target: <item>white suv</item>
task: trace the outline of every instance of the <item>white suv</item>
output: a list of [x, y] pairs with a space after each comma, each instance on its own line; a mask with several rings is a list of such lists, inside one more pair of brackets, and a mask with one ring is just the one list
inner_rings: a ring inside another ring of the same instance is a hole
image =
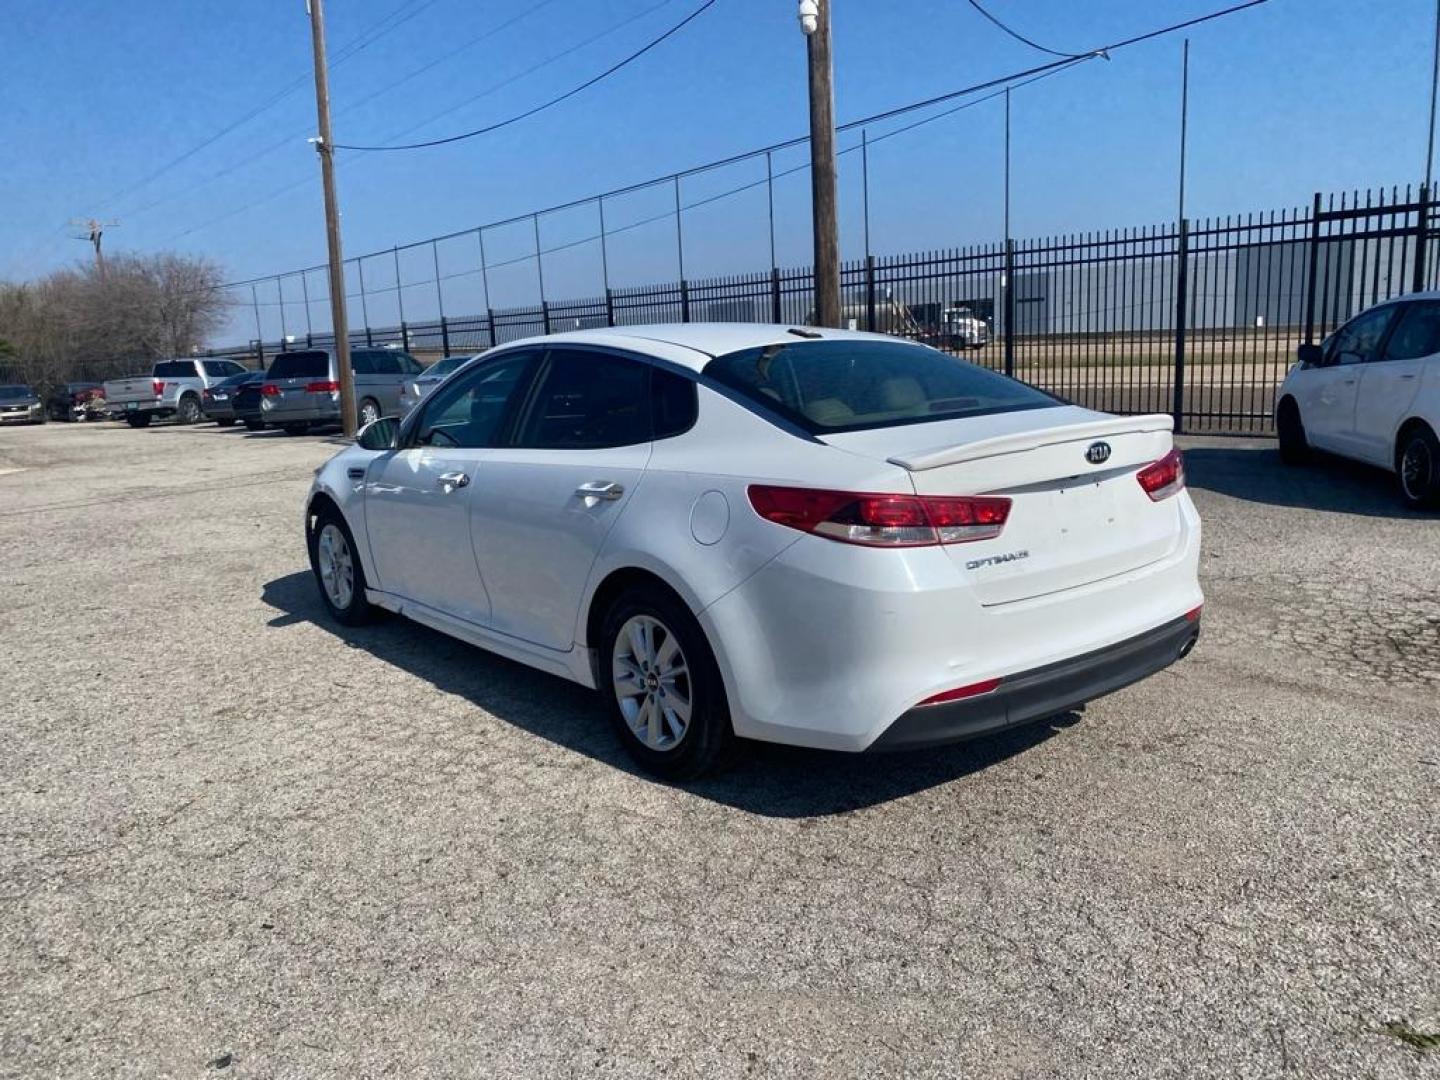
[[1413, 294], [1377, 305], [1350, 320], [1319, 345], [1303, 344], [1277, 395], [1276, 421], [1282, 459], [1291, 465], [1306, 460], [1312, 447], [1395, 471], [1405, 502], [1415, 509], [1440, 507], [1440, 339], [1440, 292]]

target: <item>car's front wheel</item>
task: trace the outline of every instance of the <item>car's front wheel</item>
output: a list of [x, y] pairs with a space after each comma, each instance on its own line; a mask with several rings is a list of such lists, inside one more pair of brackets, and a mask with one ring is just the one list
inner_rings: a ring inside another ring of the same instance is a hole
[[1414, 509], [1432, 509], [1440, 507], [1440, 441], [1428, 426], [1419, 423], [1403, 433], [1397, 451], [1397, 469], [1402, 495], [1407, 505]]
[[332, 617], [345, 625], [357, 625], [370, 620], [375, 610], [366, 598], [364, 572], [357, 556], [353, 537], [342, 516], [332, 506], [322, 506], [312, 520], [307, 537], [311, 566], [322, 600]]
[[1277, 408], [1276, 421], [1280, 459], [1287, 464], [1302, 464], [1308, 460], [1310, 455], [1308, 442], [1298, 406], [1292, 398], [1286, 397]]
[[626, 750], [646, 769], [671, 780], [694, 778], [716, 767], [734, 742], [725, 690], [714, 655], [697, 620], [677, 596], [658, 586], [638, 586], [622, 594], [612, 605], [606, 617], [601, 642], [601, 686], [612, 721]]

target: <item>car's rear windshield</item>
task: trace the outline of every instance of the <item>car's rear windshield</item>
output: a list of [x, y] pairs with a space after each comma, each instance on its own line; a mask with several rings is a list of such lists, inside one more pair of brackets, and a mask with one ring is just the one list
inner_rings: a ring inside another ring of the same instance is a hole
[[323, 378], [329, 376], [330, 358], [328, 353], [321, 351], [299, 351], [278, 354], [265, 375], [270, 379], [299, 378]]
[[196, 372], [194, 361], [170, 361], [155, 364], [153, 370], [153, 376], [159, 378], [181, 378], [196, 377]]
[[706, 365], [705, 374], [815, 435], [1058, 406], [1063, 402], [1030, 386], [930, 348], [910, 343], [852, 339], [803, 341], [775, 344], [719, 356]]
[[442, 377], [450, 373], [471, 358], [468, 354], [461, 356], [446, 356], [425, 369], [423, 375]]

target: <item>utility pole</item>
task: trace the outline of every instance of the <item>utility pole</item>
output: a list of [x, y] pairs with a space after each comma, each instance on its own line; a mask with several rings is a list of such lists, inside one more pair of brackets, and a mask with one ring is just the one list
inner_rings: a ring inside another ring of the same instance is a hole
[[841, 313], [833, 79], [830, 13], [831, 0], [799, 0], [799, 17], [802, 30], [807, 38], [814, 249], [815, 321], [818, 326], [839, 327]]
[[1188, 37], [1184, 40], [1182, 58], [1182, 94], [1180, 124], [1179, 188], [1178, 207], [1178, 218], [1183, 219], [1185, 215], [1186, 154], [1188, 137], [1189, 41]]
[[339, 385], [342, 424], [345, 437], [352, 438], [356, 435], [357, 419], [353, 374], [350, 361], [343, 260], [338, 205], [335, 184], [323, 8], [323, 0], [306, 0], [311, 23], [318, 126], [318, 136], [314, 141], [320, 160], [325, 209], [329, 262], [329, 287]]
[[102, 246], [102, 239], [105, 228], [117, 226], [121, 224], [116, 220], [105, 223], [92, 218], [86, 219], [72, 219], [70, 225], [86, 231], [82, 234], [73, 238], [88, 241], [93, 246], [96, 269], [98, 277], [103, 281], [106, 275], [106, 271]]
[[1437, 98], [1437, 88], [1440, 88], [1440, 0], [1437, 0], [1434, 33], [1434, 50], [1433, 55], [1425, 177], [1424, 190], [1433, 193], [1433, 175]]

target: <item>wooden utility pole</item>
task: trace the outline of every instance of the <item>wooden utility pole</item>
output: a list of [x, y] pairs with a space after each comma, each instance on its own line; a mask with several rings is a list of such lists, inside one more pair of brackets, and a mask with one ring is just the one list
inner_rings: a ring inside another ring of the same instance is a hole
[[[831, 0], [817, 0], [815, 30], [807, 35], [813, 223], [814, 241], [815, 319], [817, 325], [835, 327], [840, 325], [841, 315], [833, 77], [830, 13]], [[804, 19], [806, 5], [802, 4], [802, 26], [808, 26]]]
[[312, 32], [314, 72], [319, 136], [315, 142], [320, 161], [324, 199], [329, 262], [329, 285], [343, 431], [347, 438], [354, 438], [357, 428], [357, 416], [348, 335], [343, 259], [338, 205], [335, 184], [323, 8], [323, 0], [307, 0]]
[[106, 271], [102, 246], [102, 241], [105, 228], [119, 225], [119, 221], [101, 222], [93, 218], [86, 219], [72, 219], [71, 226], [85, 230], [84, 234], [78, 235], [74, 238], [87, 241], [93, 246], [97, 275], [103, 281], [105, 277]]

